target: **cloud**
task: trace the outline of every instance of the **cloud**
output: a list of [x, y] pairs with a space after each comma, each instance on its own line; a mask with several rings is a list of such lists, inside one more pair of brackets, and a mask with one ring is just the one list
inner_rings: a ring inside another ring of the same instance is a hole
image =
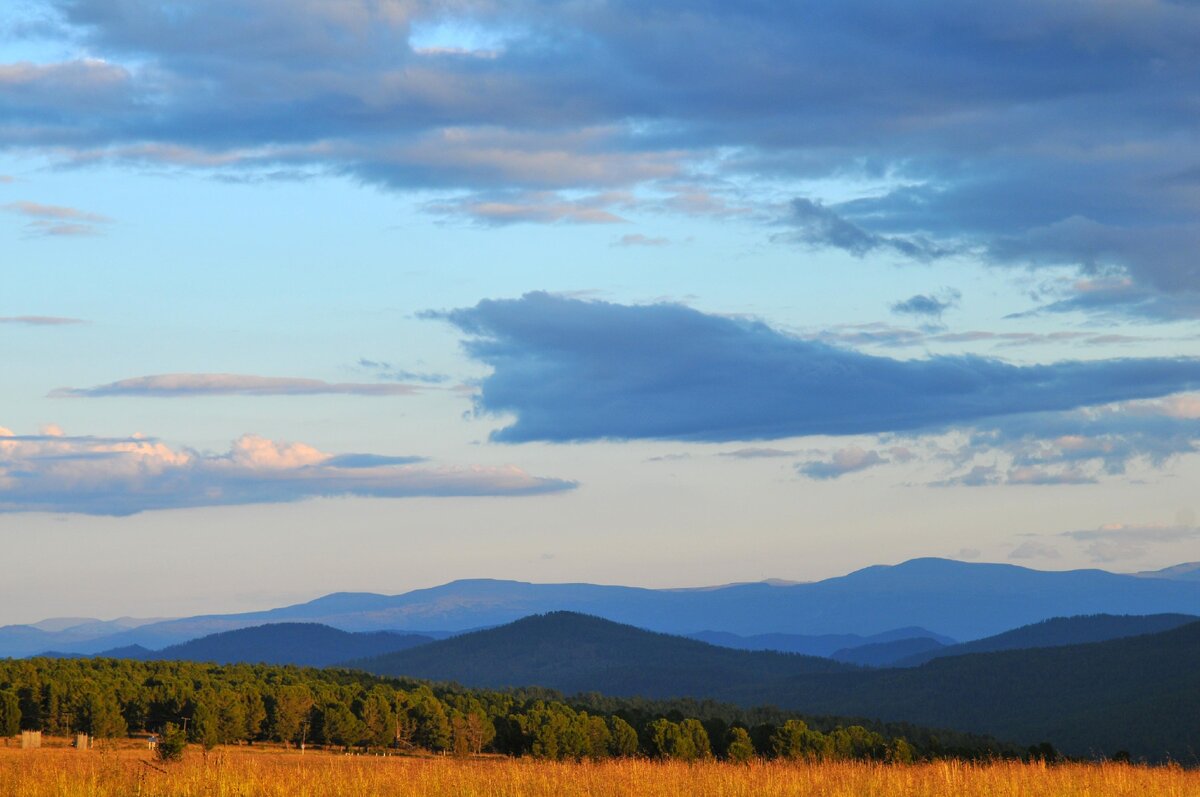
[[26, 231], [33, 235], [56, 236], [86, 236], [101, 234], [98, 225], [110, 223], [112, 219], [102, 215], [64, 206], [48, 205], [25, 201], [17, 201], [0, 206], [7, 211], [33, 219], [26, 224]]
[[759, 447], [748, 447], [726, 452], [721, 452], [718, 456], [741, 459], [790, 458], [796, 456], [796, 452], [792, 451], [773, 448]]
[[911, 315], [940, 319], [946, 311], [957, 305], [961, 295], [957, 290], [950, 289], [944, 292], [944, 298], [939, 298], [933, 295], [919, 294], [915, 295], [905, 300], [897, 302], [891, 305], [891, 311], [896, 314]]
[[1135, 559], [1143, 556], [1155, 545], [1170, 544], [1200, 539], [1200, 528], [1192, 525], [1122, 524], [1110, 524], [1094, 529], [1063, 532], [1059, 536], [1087, 544], [1084, 551], [1096, 562], [1109, 562]]
[[10, 184], [15, 182], [15, 178], [9, 175], [0, 174], [0, 184]]
[[466, 334], [465, 352], [493, 370], [482, 382], [478, 410], [515, 416], [513, 423], [493, 433], [493, 440], [507, 442], [650, 438], [705, 441], [762, 440], [814, 434], [841, 435], [944, 428], [996, 417], [1065, 410], [1137, 398], [1152, 398], [1200, 386], [1200, 359], [1130, 359], [1017, 366], [977, 356], [932, 357], [924, 360], [899, 360], [860, 353], [786, 335], [760, 322], [710, 315], [675, 304], [628, 306], [531, 292], [516, 300], [485, 300], [471, 307], [424, 315], [450, 322]]
[[613, 205], [628, 200], [624, 194], [599, 194], [577, 199], [566, 199], [553, 192], [524, 192], [516, 194], [485, 196], [471, 196], [449, 201], [438, 201], [426, 205], [428, 211], [438, 215], [451, 216], [462, 216], [483, 224], [500, 226], [518, 223], [548, 223], [605, 224], [622, 223], [627, 220], [609, 210]]
[[0, 317], [0, 324], [14, 324], [34, 326], [57, 326], [83, 324], [88, 323], [81, 319], [68, 317], [48, 316], [34, 316], [14, 316]]
[[389, 362], [360, 358], [357, 363], [358, 368], [365, 370], [374, 374], [376, 378], [389, 381], [411, 382], [412, 381], [433, 384], [441, 384], [449, 381], [451, 377], [445, 374], [425, 372], [417, 372], [398, 367]]
[[1138, 283], [1128, 277], [1102, 277], [1074, 281], [1067, 290], [1059, 292], [1066, 295], [1030, 311], [1012, 314], [1011, 319], [1050, 313], [1080, 312], [1095, 316], [1103, 316], [1127, 319], [1159, 321], [1186, 320], [1200, 318], [1200, 292], [1187, 291], [1174, 293]]
[[49, 434], [22, 436], [0, 427], [0, 512], [57, 512], [123, 516], [151, 510], [296, 501], [314, 497], [343, 496], [375, 497], [529, 495], [572, 489], [573, 482], [535, 477], [516, 467], [434, 467], [413, 465], [419, 458], [355, 454], [331, 455], [306, 444], [280, 442], [254, 435], [242, 435], [225, 453], [209, 454], [185, 448], [175, 449], [160, 441], [144, 437], [110, 438], [67, 436], [55, 427]]
[[804, 198], [792, 199], [789, 215], [781, 222], [795, 228], [792, 232], [777, 237], [782, 240], [788, 240], [816, 247], [830, 247], [840, 249], [858, 257], [862, 257], [878, 250], [885, 250], [918, 260], [930, 260], [948, 256], [952, 251], [919, 236], [890, 236], [871, 232], [839, 215], [832, 209], [820, 203]]
[[614, 246], [628, 247], [633, 246], [658, 247], [666, 245], [670, 243], [670, 239], [663, 237], [651, 237], [638, 233], [627, 234], [622, 236], [613, 243]]
[[819, 460], [797, 465], [796, 469], [798, 473], [812, 479], [823, 480], [835, 479], [850, 473], [860, 471], [889, 462], [876, 451], [863, 449], [856, 446], [837, 450], [828, 460]]
[[[1171, 0], [1116, 0], [1104, 3], [1013, 2], [884, 4], [862, 0], [808, 4], [638, 3], [610, 0], [582, 3], [401, 0], [283, 3], [272, 0], [35, 0], [33, 15], [55, 19], [40, 34], [54, 49], [93, 54], [52, 63], [0, 63], [0, 147], [40, 152], [61, 163], [123, 162], [233, 173], [345, 175], [398, 190], [547, 191], [629, 190], [682, 179], [696, 186], [661, 207], [676, 212], [728, 216], [712, 199], [724, 185], [739, 184], [759, 210], [802, 185], [874, 186], [850, 201], [803, 195], [789, 210], [792, 240], [869, 255], [933, 258], [968, 251], [1014, 267], [1068, 265], [1091, 277], [1118, 271], [1141, 287], [1186, 297], [1195, 311], [1200, 278], [1192, 255], [1199, 247], [1193, 105], [1200, 74], [1200, 8]], [[565, 217], [545, 210], [526, 219], [557, 222]]]
[[421, 391], [421, 387], [406, 384], [332, 383], [314, 379], [227, 374], [178, 373], [131, 378], [89, 388], [58, 388], [48, 395], [55, 398], [89, 398], [123, 396], [165, 398], [230, 395], [258, 396], [279, 395], [310, 395], [333, 394], [372, 396], [411, 395]]
[[1045, 543], [1040, 542], [1033, 540], [1027, 540], [1012, 550], [1009, 555], [1009, 559], [1059, 559], [1061, 555], [1058, 549]]

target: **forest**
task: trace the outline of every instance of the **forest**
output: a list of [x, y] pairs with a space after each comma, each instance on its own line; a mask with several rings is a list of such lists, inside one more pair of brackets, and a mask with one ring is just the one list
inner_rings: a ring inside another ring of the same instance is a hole
[[1023, 752], [990, 738], [897, 724], [887, 725], [800, 716], [770, 708], [746, 709], [705, 701], [653, 701], [584, 695], [569, 700], [550, 690], [471, 690], [452, 685], [379, 677], [352, 670], [263, 665], [215, 665], [190, 662], [36, 658], [0, 661], [0, 736], [11, 736], [22, 730], [39, 730], [51, 735], [87, 733], [100, 738], [124, 737], [132, 733], [185, 733], [188, 741], [209, 748], [222, 744], [280, 743], [330, 746], [347, 749], [448, 752], [466, 755], [486, 752], [558, 760], [640, 756], [669, 759], [813, 758], [827, 760], [911, 761], [916, 759], [1017, 757]]

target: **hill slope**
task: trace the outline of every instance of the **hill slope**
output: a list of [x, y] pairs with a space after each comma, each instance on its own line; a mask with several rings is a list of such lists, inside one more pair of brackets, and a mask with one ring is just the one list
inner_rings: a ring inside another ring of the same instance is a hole
[[1195, 765], [1200, 747], [1200, 669], [1200, 621], [1160, 633], [1090, 644], [984, 653], [936, 659], [920, 667], [814, 675], [792, 681], [784, 690], [773, 684], [745, 684], [720, 696], [743, 704], [772, 703], [804, 712], [858, 715], [989, 734], [1027, 744], [1050, 740], [1068, 753], [1084, 755], [1110, 755], [1120, 750], [1161, 760], [1167, 756]]
[[863, 645], [836, 651], [830, 656], [835, 660], [867, 667], [885, 667], [894, 666], [896, 662], [911, 657], [928, 655], [932, 658], [947, 647], [937, 640], [929, 637], [914, 637]]
[[1140, 616], [1098, 614], [1073, 617], [1057, 617], [975, 641], [917, 652], [896, 661], [898, 666], [915, 666], [937, 658], [975, 653], [1084, 644], [1166, 631], [1200, 620], [1196, 615], [1164, 614]]
[[687, 637], [719, 646], [745, 650], [767, 650], [816, 656], [831, 657], [838, 651], [908, 639], [921, 638], [933, 639], [943, 645], [954, 645], [956, 640], [916, 627], [906, 627], [867, 636], [855, 634], [800, 635], [796, 634], [764, 634], [745, 636], [728, 632], [714, 631], [704, 631], [687, 634]]
[[568, 611], [528, 617], [505, 626], [472, 633], [392, 654], [347, 663], [376, 674], [454, 681], [472, 687], [542, 686], [568, 693], [595, 691], [615, 696], [676, 697], [710, 697], [721, 686], [746, 682], [773, 683], [815, 672], [845, 672], [855, 668], [829, 660], [784, 653], [737, 651], [679, 637], [664, 635]]
[[388, 632], [350, 633], [319, 624], [297, 623], [278, 623], [213, 634], [157, 651], [148, 651], [134, 647], [118, 648], [100, 654], [115, 658], [135, 658], [146, 660], [198, 661], [202, 662], [288, 664], [319, 667], [330, 666], [345, 660], [379, 655], [422, 645], [433, 641], [431, 637]]

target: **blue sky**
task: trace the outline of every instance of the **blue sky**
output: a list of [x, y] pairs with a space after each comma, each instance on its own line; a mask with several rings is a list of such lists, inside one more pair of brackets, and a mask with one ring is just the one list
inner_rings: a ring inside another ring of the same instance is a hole
[[396, 592], [467, 576], [675, 586], [777, 577], [807, 580], [923, 555], [1134, 572], [1197, 559], [1196, 449], [1200, 436], [1200, 155], [1194, 109], [1200, 90], [1200, 9], [1178, 2], [837, 4], [549, 2], [17, 0], [0, 11], [0, 334], [5, 356], [0, 442], [0, 524], [11, 572], [0, 587], [0, 623], [57, 614], [156, 615], [263, 607], [339, 589]]

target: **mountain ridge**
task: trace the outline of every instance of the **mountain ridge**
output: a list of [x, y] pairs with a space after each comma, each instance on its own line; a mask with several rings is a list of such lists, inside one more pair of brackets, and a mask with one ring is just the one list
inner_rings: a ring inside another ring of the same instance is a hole
[[391, 596], [364, 592], [336, 592], [301, 603], [256, 612], [204, 615], [160, 621], [88, 639], [66, 638], [28, 627], [0, 627], [0, 655], [28, 655], [48, 649], [87, 654], [134, 644], [155, 649], [213, 633], [274, 622], [314, 622], [351, 632], [388, 630], [415, 633], [461, 632], [468, 629], [501, 625], [528, 615], [563, 610], [591, 614], [642, 628], [683, 635], [699, 628], [748, 636], [763, 634], [853, 634], [868, 636], [914, 625], [938, 635], [968, 642], [1052, 617], [1088, 614], [1200, 614], [1200, 580], [1141, 577], [1098, 570], [1040, 571], [1009, 564], [964, 562], [926, 557], [894, 565], [873, 565], [838, 577], [793, 585], [740, 584], [712, 589], [668, 590], [580, 583], [546, 584], [495, 579], [465, 579]]

